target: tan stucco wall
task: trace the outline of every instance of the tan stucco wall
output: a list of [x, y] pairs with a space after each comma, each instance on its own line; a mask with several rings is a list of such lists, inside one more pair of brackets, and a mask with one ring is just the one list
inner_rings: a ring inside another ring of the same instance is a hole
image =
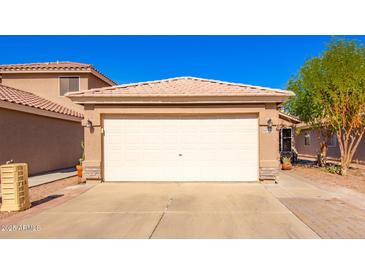
[[99, 78], [95, 76], [92, 74], [88, 74], [88, 89], [99, 88], [110, 86], [110, 85], [105, 82]]
[[80, 142], [83, 138], [83, 131], [80, 122], [75, 122], [52, 118], [1, 108], [0, 109], [0, 164], [4, 164], [7, 161], [12, 159], [16, 162], [24, 162], [29, 164], [29, 174], [35, 174], [75, 166], [81, 154]]
[[[300, 131], [300, 133], [296, 135], [295, 139], [296, 143], [296, 147], [300, 155], [307, 156], [316, 157], [319, 149], [319, 141], [318, 136], [319, 130], [314, 130], [305, 129]], [[354, 162], [360, 161], [365, 163], [365, 139], [363, 138], [353, 158]], [[340, 159], [340, 150], [337, 141], [336, 146], [332, 147], [328, 147], [328, 157], [336, 159]], [[308, 147], [304, 145], [304, 137], [307, 132], [309, 132], [311, 137], [311, 143]]]
[[[92, 129], [84, 127], [85, 143], [85, 153], [86, 159], [84, 163], [84, 174], [87, 180], [102, 180], [103, 176], [103, 172], [102, 168], [103, 162], [102, 156], [103, 152], [102, 147], [103, 140], [101, 131], [102, 125], [102, 116], [106, 114], [115, 114], [138, 115], [149, 116], [159, 114], [202, 114], [206, 115], [213, 114], [257, 114], [259, 119], [259, 157], [260, 179], [271, 178], [277, 173], [279, 165], [279, 142], [278, 133], [276, 127], [278, 123], [278, 112], [275, 104], [248, 104], [246, 105], [239, 105], [231, 106], [227, 105], [211, 106], [162, 106], [158, 107], [154, 106], [144, 106], [136, 107], [132, 106], [102, 105], [86, 105], [84, 110], [85, 120], [90, 120], [93, 125]], [[272, 132], [267, 132], [267, 121], [271, 118], [274, 124]]]
[[83, 107], [74, 103], [68, 98], [64, 96], [60, 96], [59, 89], [59, 76], [80, 76], [80, 90], [88, 90], [86, 89], [105, 87], [110, 85], [101, 80], [90, 73], [18, 73], [8, 73], [10, 74], [2, 73], [2, 84], [12, 87], [31, 92], [36, 94], [42, 97], [63, 105], [67, 107], [81, 112], [83, 111]]

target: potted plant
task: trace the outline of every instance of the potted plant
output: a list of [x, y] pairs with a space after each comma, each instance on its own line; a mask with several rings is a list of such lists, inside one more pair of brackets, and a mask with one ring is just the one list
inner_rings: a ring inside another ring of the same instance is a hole
[[82, 176], [82, 170], [83, 172], [82, 164], [85, 158], [84, 149], [84, 144], [83, 139], [81, 142], [82, 154], [81, 158], [79, 160], [79, 165], [76, 165], [77, 175], [80, 179]]
[[291, 158], [289, 157], [283, 157], [282, 160], [282, 170], [290, 170], [292, 169]]

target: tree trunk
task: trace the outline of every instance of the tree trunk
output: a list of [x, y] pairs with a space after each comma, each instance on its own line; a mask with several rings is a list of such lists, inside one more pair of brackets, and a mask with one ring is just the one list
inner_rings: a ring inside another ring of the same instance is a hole
[[326, 164], [326, 160], [327, 156], [328, 146], [326, 141], [324, 141], [320, 143], [320, 150], [318, 156], [317, 155], [318, 164], [320, 167], [324, 167]]
[[341, 164], [341, 175], [343, 176], [347, 176], [348, 171], [348, 167], [346, 167], [346, 166]]
[[359, 134], [354, 134], [351, 128], [350, 130], [344, 133], [342, 132], [337, 132], [338, 143], [339, 143], [341, 154], [341, 175], [346, 176], [354, 155], [361, 141], [363, 136], [364, 136], [365, 130], [364, 130]]
[[317, 136], [319, 141], [319, 150], [317, 156], [317, 162], [318, 166], [323, 167], [327, 166], [326, 165], [326, 161], [328, 149], [328, 142], [331, 134], [329, 130], [327, 129], [320, 129]]

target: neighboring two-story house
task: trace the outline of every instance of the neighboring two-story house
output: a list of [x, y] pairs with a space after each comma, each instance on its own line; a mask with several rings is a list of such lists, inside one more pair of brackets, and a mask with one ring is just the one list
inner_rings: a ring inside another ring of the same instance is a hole
[[8, 64], [0, 65], [0, 165], [4, 164], [9, 161], [28, 163], [30, 175], [71, 167], [77, 164], [82, 152], [80, 144], [84, 134], [81, 122], [83, 115], [82, 107], [73, 103], [70, 99], [64, 96], [65, 92], [84, 90], [111, 86], [116, 84], [91, 65], [72, 62], [50, 62], [48, 63], [16, 64]]
[[82, 107], [73, 103], [70, 99], [63, 95], [70, 91], [75, 91], [106, 87], [116, 85], [116, 83], [93, 67], [91, 64], [87, 64], [72, 62], [48, 62], [46, 63], [12, 64], [6, 64], [0, 65], [0, 84], [31, 92], [44, 98], [72, 109], [82, 112]]

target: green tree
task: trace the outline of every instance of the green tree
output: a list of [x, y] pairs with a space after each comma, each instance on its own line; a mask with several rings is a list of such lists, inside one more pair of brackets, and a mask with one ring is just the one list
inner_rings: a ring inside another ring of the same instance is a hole
[[325, 151], [327, 148], [327, 142], [329, 134], [336, 133], [341, 153], [341, 174], [346, 175], [349, 166], [360, 142], [365, 132], [365, 49], [362, 44], [352, 41], [341, 39], [333, 39], [329, 45], [327, 45], [327, 49], [321, 56], [310, 59], [302, 66], [297, 76], [293, 77], [288, 84], [288, 88], [297, 94], [285, 105], [289, 112], [297, 116], [305, 122], [312, 128], [322, 128], [322, 132], [325, 136], [324, 141]]
[[316, 62], [309, 62], [300, 71], [299, 76], [291, 79], [288, 84], [288, 88], [296, 93], [296, 96], [289, 100], [285, 107], [292, 114], [298, 117], [312, 129], [317, 133], [317, 138], [319, 143], [319, 147], [317, 153], [317, 161], [319, 166], [325, 166], [326, 161], [328, 145], [327, 145], [329, 137], [331, 134], [331, 129], [324, 121], [324, 109], [319, 97], [312, 85], [313, 81], [312, 82], [313, 77], [312, 73], [317, 69], [318, 63]]

